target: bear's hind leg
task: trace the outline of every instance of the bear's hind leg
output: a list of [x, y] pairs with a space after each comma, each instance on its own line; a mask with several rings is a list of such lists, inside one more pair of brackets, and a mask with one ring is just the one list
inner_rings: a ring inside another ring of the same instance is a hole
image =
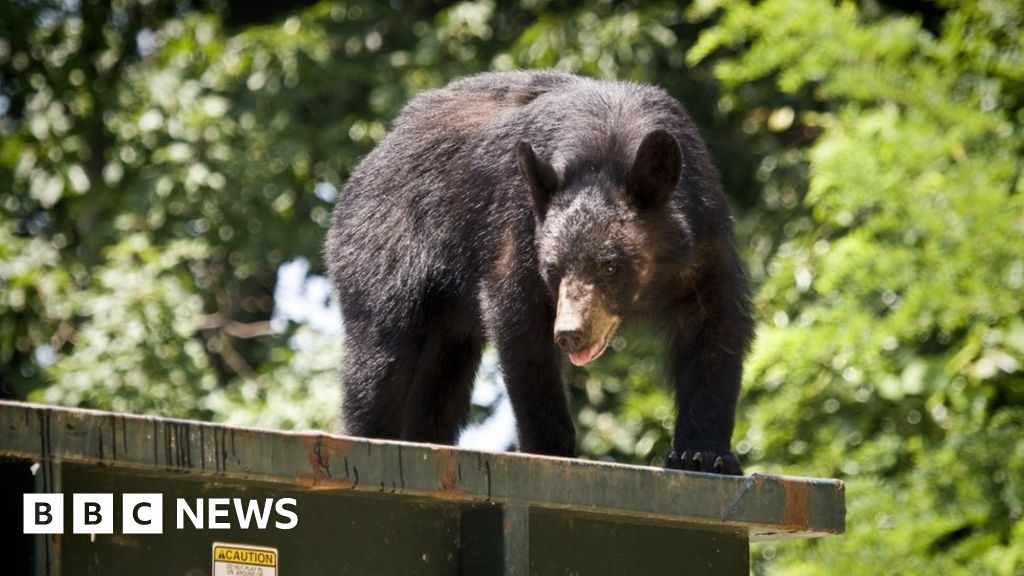
[[383, 338], [379, 334], [365, 333], [353, 326], [347, 326], [346, 331], [341, 369], [341, 378], [343, 387], [342, 408], [342, 424], [345, 433], [354, 436], [389, 439], [401, 439], [405, 417], [405, 407], [420, 351], [418, 344], [413, 337], [406, 335]]
[[430, 354], [424, 354], [417, 372], [406, 410], [406, 427], [402, 435], [405, 440], [451, 445], [457, 441], [459, 433], [468, 421], [472, 388], [480, 361], [483, 342], [481, 337], [468, 336], [463, 338], [449, 338], [441, 341], [438, 349]]

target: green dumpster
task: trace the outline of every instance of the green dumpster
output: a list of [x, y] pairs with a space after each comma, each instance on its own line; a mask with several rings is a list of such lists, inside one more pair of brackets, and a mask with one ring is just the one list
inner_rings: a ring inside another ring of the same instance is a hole
[[631, 574], [748, 574], [749, 542], [837, 534], [844, 530], [845, 509], [844, 488], [841, 481], [761, 475], [730, 477], [597, 462], [506, 453], [480, 453], [442, 446], [371, 440], [312, 432], [286, 432], [0, 401], [0, 459], [4, 531], [15, 552], [12, 574], [182, 574], [186, 575], [451, 574]]

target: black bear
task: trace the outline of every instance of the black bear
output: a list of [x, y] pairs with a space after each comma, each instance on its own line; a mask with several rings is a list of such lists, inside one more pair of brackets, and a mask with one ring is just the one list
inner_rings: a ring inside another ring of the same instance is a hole
[[578, 366], [599, 357], [623, 320], [649, 318], [669, 329], [677, 413], [670, 468], [736, 474], [742, 473], [730, 446], [744, 355], [752, 338], [748, 283], [734, 243], [732, 218], [704, 143], [678, 103], [659, 88], [629, 83], [605, 82], [553, 71], [481, 73], [419, 95], [401, 112], [389, 134], [361, 161], [339, 195], [326, 245], [326, 263], [342, 309], [346, 344], [341, 369], [344, 426], [351, 435], [451, 444], [467, 421], [472, 386], [485, 340], [495, 343], [517, 423], [520, 450], [530, 453], [573, 456], [576, 435], [560, 378], [559, 347]]

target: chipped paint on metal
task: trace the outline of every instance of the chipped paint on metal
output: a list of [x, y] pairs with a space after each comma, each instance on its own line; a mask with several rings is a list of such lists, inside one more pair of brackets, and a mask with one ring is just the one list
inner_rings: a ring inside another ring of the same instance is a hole
[[466, 491], [460, 488], [461, 472], [461, 465], [459, 462], [459, 450], [452, 448], [436, 448], [436, 457], [439, 492], [439, 497], [446, 498], [465, 498], [467, 495]]
[[810, 487], [808, 483], [800, 480], [795, 480], [783, 484], [785, 499], [782, 526], [796, 531], [805, 530], [809, 527], [810, 516], [809, 511], [809, 497]]

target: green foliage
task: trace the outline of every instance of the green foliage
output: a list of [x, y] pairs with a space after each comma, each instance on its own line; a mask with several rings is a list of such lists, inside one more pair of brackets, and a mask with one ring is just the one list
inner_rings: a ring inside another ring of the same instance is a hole
[[[264, 22], [228, 29], [230, 4], [151, 1], [0, 2], [0, 377], [5, 395], [48, 402], [290, 428], [336, 427], [338, 340], [304, 325], [270, 323], [277, 269], [283, 262], [303, 256], [317, 268], [334, 193], [413, 93], [486, 69], [550, 67], [662, 85], [684, 103], [706, 136], [737, 214], [740, 242], [757, 288], [758, 339], [749, 360], [735, 443], [747, 470], [841, 477], [848, 481], [849, 531], [844, 537], [759, 546], [755, 572], [791, 574], [856, 573], [1024, 574], [1024, 298], [1024, 8], [1012, 0], [912, 3], [888, 1], [726, 0], [631, 2], [467, 1], [440, 7], [432, 3], [326, 2]], [[668, 451], [674, 406], [665, 380], [664, 335], [625, 331], [595, 366], [566, 372], [583, 452], [587, 457], [657, 465]]]
[[218, 388], [203, 399], [204, 405], [220, 420], [233, 424], [277, 429], [334, 430], [339, 429], [340, 391], [337, 378], [337, 368], [341, 355], [340, 341], [336, 337], [325, 335], [302, 325], [291, 338], [291, 346], [275, 349], [264, 373], [230, 388]]
[[[50, 342], [57, 344], [67, 331], [66, 319], [70, 317], [70, 308], [65, 301], [71, 281], [69, 274], [58, 266], [60, 259], [59, 250], [45, 238], [23, 237], [15, 234], [8, 222], [0, 221], [0, 306], [4, 312], [0, 316], [0, 365], [10, 366], [18, 356], [34, 356], [38, 346], [53, 346]], [[39, 378], [38, 363], [25, 364], [23, 371], [26, 378]], [[22, 395], [28, 392], [24, 389], [13, 389], [7, 392]], [[54, 330], [47, 329], [47, 325], [60, 325], [63, 329]]]
[[748, 365], [744, 436], [756, 457], [777, 470], [781, 461], [816, 474], [850, 477], [850, 535], [839, 541], [791, 547], [771, 564], [780, 572], [811, 573], [813, 565], [860, 573], [889, 572], [894, 565], [909, 572], [1016, 574], [1024, 551], [1019, 529], [1024, 493], [1019, 471], [1023, 465], [1021, 407], [1024, 400], [1021, 291], [1024, 282], [1024, 196], [1020, 195], [1024, 64], [1020, 32], [1024, 13], [1015, 3], [965, 3], [947, 13], [936, 36], [924, 30], [914, 18], [866, 15], [855, 5], [772, 0], [753, 5], [726, 2], [720, 20], [689, 53], [692, 62], [742, 44], [744, 48], [716, 64], [717, 76], [732, 89], [766, 78], [783, 93], [808, 95], [791, 114], [796, 125], [821, 131], [812, 145], [798, 148], [808, 171], [795, 232], [776, 247], [759, 293], [760, 337]]
[[108, 260], [95, 269], [91, 288], [74, 294], [70, 303], [75, 315], [87, 319], [74, 337], [75, 354], [61, 355], [49, 373], [60, 385], [36, 390], [29, 399], [48, 403], [154, 413], [180, 417], [209, 418], [210, 412], [201, 408], [201, 400], [216, 384], [202, 343], [194, 338], [194, 330], [202, 310], [201, 298], [189, 289], [193, 279], [181, 265], [203, 258], [205, 251], [202, 244], [192, 241], [176, 241], [157, 249], [143, 235], [132, 235], [108, 250]]
[[586, 369], [570, 369], [567, 380], [579, 430], [579, 444], [581, 452], [589, 457], [625, 462], [662, 464], [671, 449], [671, 432], [674, 426], [674, 405], [669, 386], [665, 384], [668, 377], [666, 339], [663, 335], [637, 327], [618, 334], [613, 340], [607, 353]]

